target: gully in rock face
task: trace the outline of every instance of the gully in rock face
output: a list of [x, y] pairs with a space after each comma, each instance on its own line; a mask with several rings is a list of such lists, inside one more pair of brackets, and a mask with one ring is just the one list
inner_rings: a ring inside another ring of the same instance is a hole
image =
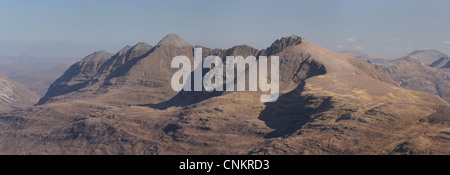
[[[267, 74], [267, 56], [259, 56], [258, 63], [255, 56], [249, 56], [245, 58], [242, 56], [226, 56], [226, 91], [235, 91], [234, 81], [235, 65], [237, 68], [237, 91], [245, 91], [246, 65], [248, 63], [249, 85], [249, 91], [257, 91], [258, 66], [259, 68], [259, 82], [260, 90], [264, 92], [271, 91], [269, 95], [261, 95], [260, 102], [273, 102], [278, 99], [279, 91], [279, 56], [271, 56], [270, 61], [270, 67], [271, 71], [270, 76], [270, 83], [268, 83]], [[217, 56], [207, 56], [203, 62], [202, 59], [202, 48], [194, 48], [194, 91], [202, 91], [203, 87], [207, 91], [224, 91], [223, 70], [223, 63], [221, 58]], [[182, 65], [181, 69], [173, 74], [171, 82], [172, 89], [178, 92], [182, 90], [187, 91], [192, 91], [191, 84], [191, 62], [187, 56], [177, 56], [172, 59], [171, 66], [173, 68], [180, 68], [180, 64]], [[202, 77], [202, 68], [211, 68], [212, 64], [214, 67]], [[182, 77], [182, 83], [179, 82]]]

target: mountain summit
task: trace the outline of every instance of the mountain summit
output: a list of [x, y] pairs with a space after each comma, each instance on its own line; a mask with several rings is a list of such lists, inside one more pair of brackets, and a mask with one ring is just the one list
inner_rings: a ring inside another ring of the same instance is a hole
[[430, 50], [415, 50], [408, 55], [402, 58], [392, 60], [392, 62], [395, 62], [402, 59], [414, 58], [419, 60], [424, 63], [424, 64], [429, 65], [432, 67], [438, 67], [443, 66], [447, 63], [433, 63], [436, 61], [442, 59], [440, 58], [444, 58], [444, 60], [448, 60], [448, 58], [449, 56], [437, 50], [433, 49], [428, 49]]
[[285, 48], [295, 45], [301, 44], [302, 40], [302, 38], [296, 35], [292, 35], [289, 37], [282, 37], [281, 39], [277, 39], [270, 47], [265, 50], [263, 50], [261, 54], [264, 55], [264, 54], [268, 55], [272, 55], [281, 51]]
[[176, 34], [171, 33], [167, 35], [161, 40], [159, 42], [157, 45], [157, 47], [164, 46], [172, 46], [180, 48], [183, 47], [190, 47], [194, 46]]

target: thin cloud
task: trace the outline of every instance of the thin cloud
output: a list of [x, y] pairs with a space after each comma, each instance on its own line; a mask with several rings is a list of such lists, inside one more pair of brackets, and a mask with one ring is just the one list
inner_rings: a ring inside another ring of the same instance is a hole
[[398, 41], [400, 39], [396, 38], [393, 38], [392, 41]]
[[443, 44], [450, 45], [450, 41], [444, 41]]
[[342, 45], [337, 45], [337, 48], [342, 49], [345, 47]]
[[359, 45], [358, 45], [354, 47], [354, 49], [358, 49], [359, 50], [364, 49], [364, 47]]
[[347, 38], [346, 41], [351, 42], [355, 42], [358, 41], [354, 38]]

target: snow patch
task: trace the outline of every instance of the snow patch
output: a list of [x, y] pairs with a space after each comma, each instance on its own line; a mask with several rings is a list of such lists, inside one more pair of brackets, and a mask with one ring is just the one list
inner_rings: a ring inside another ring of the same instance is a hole
[[2, 79], [0, 79], [0, 102], [4, 102], [11, 103], [18, 100], [18, 99], [15, 98], [14, 88], [16, 88], [16, 86], [12, 83], [6, 80]]

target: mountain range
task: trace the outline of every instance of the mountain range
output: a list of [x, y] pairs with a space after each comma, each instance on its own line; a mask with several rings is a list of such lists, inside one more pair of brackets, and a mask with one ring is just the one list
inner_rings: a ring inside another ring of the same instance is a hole
[[[435, 49], [430, 49], [428, 50], [415, 50], [406, 56], [384, 62], [378, 62], [379, 65], [389, 74], [390, 78], [397, 82], [397, 84], [404, 88], [425, 92], [438, 95], [449, 103], [450, 101], [450, 70], [448, 66], [450, 63], [450, 57], [447, 55]], [[343, 51], [342, 53], [346, 55], [355, 56], [354, 52], [360, 55], [364, 55], [367, 57], [355, 57], [362, 59], [371, 61], [376, 61], [380, 56], [354, 51]]]
[[395, 58], [392, 58], [376, 54], [371, 53], [367, 53], [359, 51], [345, 50], [341, 51], [337, 51], [340, 53], [344, 55], [350, 56], [356, 58], [364, 60], [367, 60], [375, 64], [384, 64], [388, 63], [394, 59]]
[[388, 73], [393, 80], [397, 81], [399, 85], [405, 88], [429, 93], [438, 95], [442, 98], [448, 102], [450, 102], [450, 69], [444, 68], [433, 68], [428, 65], [424, 64], [421, 60], [416, 57], [407, 57], [402, 59], [382, 66], [384, 70]]
[[[154, 46], [144, 43], [125, 47], [116, 53], [99, 51], [87, 56], [73, 65], [53, 83], [37, 105], [14, 110], [0, 115], [0, 148], [0, 154], [449, 154], [450, 140], [450, 105], [436, 95], [402, 88], [379, 66], [368, 61], [355, 58], [325, 49], [304, 38], [294, 35], [278, 39], [262, 51], [246, 45], [240, 45], [227, 49], [213, 49], [192, 44], [175, 34], [169, 34]], [[201, 92], [173, 91], [170, 86], [171, 77], [177, 70], [170, 67], [172, 58], [181, 55], [187, 56], [192, 63], [194, 47], [202, 47], [203, 59], [210, 55], [216, 55], [223, 59], [227, 56], [280, 56], [280, 96], [276, 102], [260, 103], [260, 92]]]
[[419, 60], [426, 65], [428, 65], [431, 67], [440, 68], [446, 65], [450, 58], [449, 56], [437, 50], [433, 49], [428, 49], [430, 50], [414, 50], [413, 52], [406, 56], [392, 61], [393, 62], [398, 61], [403, 59], [407, 59], [414, 58]]

